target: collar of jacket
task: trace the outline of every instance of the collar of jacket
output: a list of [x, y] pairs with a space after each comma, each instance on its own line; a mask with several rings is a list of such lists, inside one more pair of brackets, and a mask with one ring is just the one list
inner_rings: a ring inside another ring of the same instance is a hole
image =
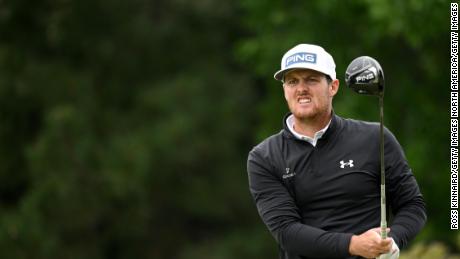
[[[319, 141], [330, 138], [337, 133], [340, 129], [342, 125], [342, 119], [338, 116], [332, 110], [332, 117], [331, 122], [328, 128], [321, 138], [320, 137]], [[298, 140], [292, 133], [289, 129], [285, 120], [293, 113], [289, 112], [284, 116], [283, 121], [283, 128], [282, 133], [284, 137], [292, 139]]]

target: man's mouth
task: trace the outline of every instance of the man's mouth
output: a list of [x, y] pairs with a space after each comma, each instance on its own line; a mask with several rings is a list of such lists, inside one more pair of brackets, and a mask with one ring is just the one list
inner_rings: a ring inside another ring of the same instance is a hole
[[302, 98], [298, 98], [298, 103], [301, 104], [306, 104], [311, 102], [311, 98], [309, 97], [300, 97]]

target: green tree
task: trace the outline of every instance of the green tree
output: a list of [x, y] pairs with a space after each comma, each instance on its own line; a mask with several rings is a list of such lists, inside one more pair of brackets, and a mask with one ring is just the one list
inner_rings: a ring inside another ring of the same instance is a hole
[[0, 66], [4, 73], [0, 81], [1, 115], [0, 137], [4, 144], [1, 148], [0, 183], [1, 202], [0, 229], [1, 258], [176, 258], [180, 256], [185, 258], [211, 247], [216, 253], [245, 245], [234, 238], [243, 230], [253, 235], [252, 226], [257, 218], [247, 191], [244, 162], [248, 148], [253, 113], [249, 112], [254, 95], [251, 79], [233, 58], [232, 49], [240, 31], [236, 6], [230, 2], [145, 1], [36, 1], [32, 3], [21, 1], [2, 1], [0, 13], [0, 31], [3, 36], [0, 42]]

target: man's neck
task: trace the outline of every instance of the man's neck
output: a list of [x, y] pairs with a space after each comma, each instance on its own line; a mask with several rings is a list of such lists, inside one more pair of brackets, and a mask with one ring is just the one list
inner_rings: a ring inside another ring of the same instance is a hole
[[328, 116], [319, 116], [318, 118], [306, 119], [300, 119], [294, 116], [294, 129], [297, 133], [313, 138], [316, 132], [317, 132], [326, 127], [330, 121], [332, 117], [333, 116], [330, 112]]

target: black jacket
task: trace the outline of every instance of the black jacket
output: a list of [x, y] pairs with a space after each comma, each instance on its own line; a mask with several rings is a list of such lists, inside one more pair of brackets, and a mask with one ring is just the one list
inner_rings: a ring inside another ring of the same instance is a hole
[[[359, 234], [380, 225], [380, 179], [379, 124], [341, 118], [334, 114], [330, 126], [315, 147], [305, 141], [297, 139], [289, 130], [284, 117], [284, 130], [266, 139], [250, 151], [247, 165], [250, 191], [263, 221], [281, 247], [280, 258], [353, 258], [348, 251], [352, 234]], [[416, 181], [408, 165], [401, 147], [391, 132], [385, 129], [385, 159], [387, 204], [392, 212], [391, 230], [389, 236], [393, 238], [399, 247], [403, 248], [421, 230], [426, 220], [425, 205]]]

